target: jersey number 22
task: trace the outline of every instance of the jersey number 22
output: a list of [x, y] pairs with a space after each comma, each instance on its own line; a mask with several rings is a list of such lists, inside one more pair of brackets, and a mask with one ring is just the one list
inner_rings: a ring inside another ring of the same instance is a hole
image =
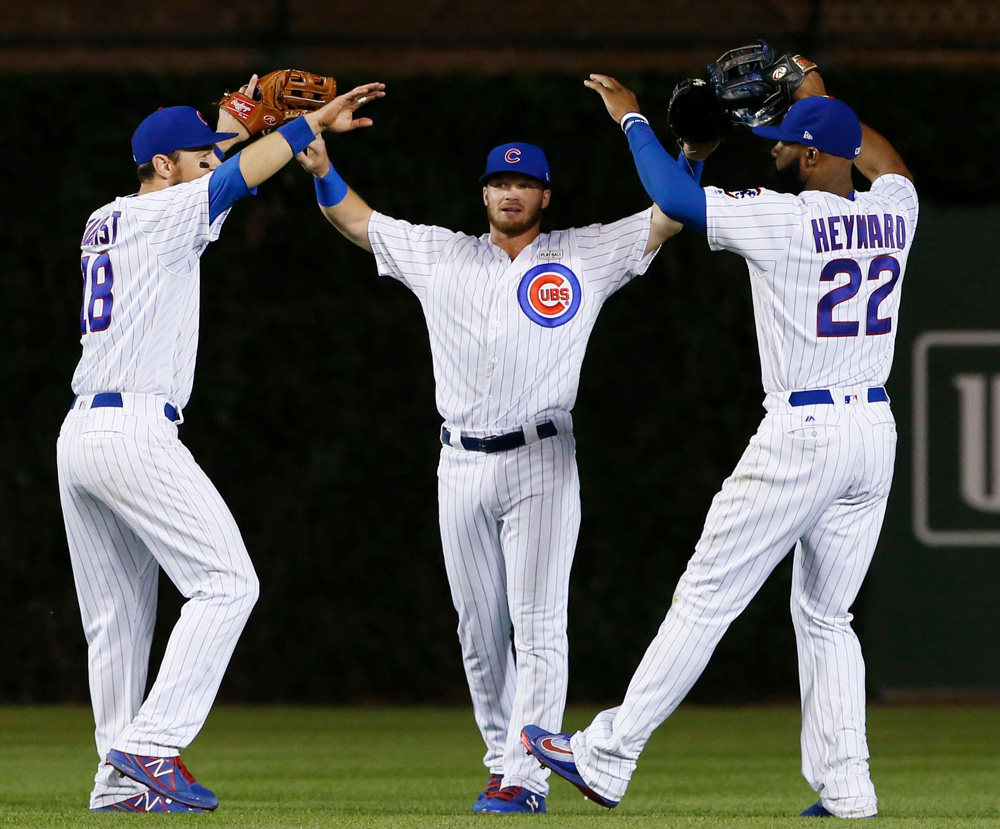
[[[844, 258], [828, 262], [820, 274], [820, 282], [834, 281], [838, 275], [846, 275], [849, 281], [825, 294], [819, 301], [817, 309], [817, 332], [820, 337], [858, 337], [860, 325], [858, 320], [834, 320], [834, 307], [854, 298], [859, 293], [862, 283], [862, 272], [858, 261]], [[900, 264], [893, 256], [883, 255], [872, 260], [868, 272], [868, 280], [878, 280], [887, 272], [890, 278], [869, 295], [865, 317], [865, 335], [886, 334], [892, 332], [892, 319], [879, 317], [879, 307], [892, 291], [900, 275]]]

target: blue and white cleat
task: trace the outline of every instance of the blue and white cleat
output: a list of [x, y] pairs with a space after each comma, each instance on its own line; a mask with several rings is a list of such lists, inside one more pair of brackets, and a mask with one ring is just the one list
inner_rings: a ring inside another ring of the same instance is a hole
[[210, 811], [218, 808], [219, 802], [215, 793], [198, 783], [184, 765], [180, 756], [166, 757], [157, 757], [129, 754], [116, 750], [110, 750], [106, 761], [124, 775], [148, 787], [160, 795], [188, 806]]
[[498, 774], [491, 774], [486, 787], [483, 792], [479, 795], [473, 806], [473, 813], [482, 813], [486, 804], [487, 799], [495, 796], [500, 791], [502, 783], [502, 775]]
[[600, 795], [589, 787], [578, 772], [570, 742], [571, 735], [564, 733], [555, 733], [549, 732], [535, 725], [527, 725], [521, 731], [521, 741], [528, 753], [534, 756], [542, 766], [576, 786], [585, 797], [609, 809], [618, 805], [618, 801], [611, 800]]
[[106, 806], [91, 809], [92, 812], [125, 812], [148, 813], [204, 813], [210, 810], [194, 807], [190, 807], [171, 798], [167, 798], [155, 791], [149, 790], [132, 797]]
[[[837, 817], [822, 805], [821, 801], [818, 801], [800, 814], [800, 816], [811, 817], [818, 817], [822, 818]], [[878, 816], [876, 815], [861, 816], [867, 818], [875, 818]]]
[[519, 786], [503, 787], [495, 794], [487, 798], [482, 812], [488, 814], [513, 814], [517, 813], [530, 814], [546, 814], [546, 799], [544, 795], [539, 795]]

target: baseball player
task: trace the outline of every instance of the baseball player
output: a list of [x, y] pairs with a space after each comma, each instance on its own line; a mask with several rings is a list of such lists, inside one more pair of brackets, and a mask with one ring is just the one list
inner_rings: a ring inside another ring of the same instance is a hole
[[[178, 752], [194, 739], [206, 719], [234, 647], [258, 595], [258, 580], [234, 519], [214, 486], [179, 440], [177, 427], [192, 390], [199, 322], [199, 260], [207, 245], [217, 238], [231, 206], [279, 170], [323, 130], [342, 132], [372, 124], [352, 114], [365, 100], [383, 96], [383, 85], [368, 83], [287, 124], [222, 163], [222, 151], [248, 136], [238, 120], [220, 110], [218, 133], [191, 107], [171, 107], [153, 112], [137, 128], [131, 144], [141, 185], [137, 194], [116, 199], [95, 211], [87, 222], [81, 244], [83, 304], [80, 321], [83, 354], [71, 382], [75, 397], [57, 442], [59, 486], [68, 544], [88, 647], [90, 685], [100, 761], [90, 802], [91, 811], [196, 812], [216, 809], [219, 799], [185, 769]], [[143, 702], [161, 567], [187, 601], [170, 636], [156, 680]], [[245, 89], [253, 96], [256, 75]]]
[[[797, 642], [803, 714], [801, 741], [803, 774], [821, 798], [803, 816], [875, 817], [878, 800], [869, 774], [863, 662], [850, 611], [874, 553], [890, 489], [896, 442], [894, 420], [884, 386], [892, 360], [903, 277], [918, 218], [918, 199], [906, 166], [885, 138], [861, 124], [846, 103], [824, 96], [822, 81], [813, 74], [779, 125], [757, 127], [754, 133], [777, 141], [771, 153], [790, 193], [756, 189], [733, 193], [699, 187], [671, 170], [673, 163], [638, 110], [635, 96], [612, 78], [594, 74], [586, 84], [601, 95], [613, 119], [624, 124], [643, 184], [666, 214], [707, 235], [710, 248], [735, 251], [745, 258], [750, 273], [767, 413], [742, 458], [712, 503], [696, 550], [674, 593], [669, 612], [634, 675], [621, 706], [600, 713], [588, 728], [571, 736], [533, 725], [521, 737], [529, 752], [608, 809], [621, 801], [649, 735], [675, 710], [701, 674], [719, 640], [778, 564], [794, 546], [791, 610]], [[853, 190], [852, 164], [873, 183], [868, 193]]]
[[[547, 776], [518, 744], [521, 727], [536, 720], [556, 725], [562, 720], [568, 679], [566, 630], [569, 576], [580, 522], [579, 484], [571, 415], [586, 345], [600, 309], [609, 296], [648, 267], [659, 246], [681, 228], [655, 207], [609, 224], [542, 233], [539, 221], [552, 195], [548, 159], [539, 147], [524, 143], [504, 144], [489, 152], [480, 190], [489, 221], [489, 233], [476, 237], [439, 227], [416, 225], [378, 213], [347, 186], [331, 166], [324, 142], [318, 139], [299, 160], [314, 175], [321, 212], [346, 238], [375, 255], [378, 273], [398, 279], [418, 296], [427, 322], [440, 417], [439, 522], [447, 574], [459, 621], [458, 632], [477, 725], [485, 743], [489, 784], [473, 805], [474, 812], [507, 813], [546, 812]], [[699, 175], [701, 164], [683, 161], [686, 175]]]

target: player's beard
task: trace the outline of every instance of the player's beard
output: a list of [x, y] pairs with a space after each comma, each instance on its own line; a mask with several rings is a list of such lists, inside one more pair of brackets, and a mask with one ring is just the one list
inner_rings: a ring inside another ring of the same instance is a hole
[[779, 192], [796, 195], [800, 194], [803, 188], [801, 161], [801, 156], [795, 156], [793, 161], [789, 163], [784, 167], [780, 167], [776, 165], [777, 188]]
[[488, 217], [491, 225], [508, 236], [517, 236], [538, 225], [540, 221], [541, 211], [540, 205], [533, 209], [527, 207], [521, 204], [522, 212], [515, 214], [508, 214], [503, 212], [502, 205], [488, 206]]

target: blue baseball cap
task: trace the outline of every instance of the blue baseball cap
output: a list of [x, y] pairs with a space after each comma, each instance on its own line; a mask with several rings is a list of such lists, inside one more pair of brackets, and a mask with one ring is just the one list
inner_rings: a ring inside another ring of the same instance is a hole
[[535, 145], [524, 143], [508, 143], [494, 148], [490, 152], [487, 159], [485, 172], [479, 179], [484, 185], [491, 176], [504, 173], [511, 173], [527, 175], [540, 180], [548, 186], [551, 180], [548, 162], [542, 149]]
[[798, 143], [814, 147], [822, 152], [852, 160], [860, 153], [862, 134], [860, 122], [853, 110], [846, 104], [838, 99], [821, 96], [811, 96], [795, 102], [789, 109], [778, 126], [753, 127], [753, 133], [759, 136], [789, 143]]
[[169, 155], [177, 150], [211, 146], [221, 141], [236, 137], [239, 133], [217, 133], [208, 124], [200, 113], [192, 107], [182, 106], [159, 108], [141, 122], [132, 137], [132, 152], [135, 163], [139, 165], [149, 162], [157, 154]]

